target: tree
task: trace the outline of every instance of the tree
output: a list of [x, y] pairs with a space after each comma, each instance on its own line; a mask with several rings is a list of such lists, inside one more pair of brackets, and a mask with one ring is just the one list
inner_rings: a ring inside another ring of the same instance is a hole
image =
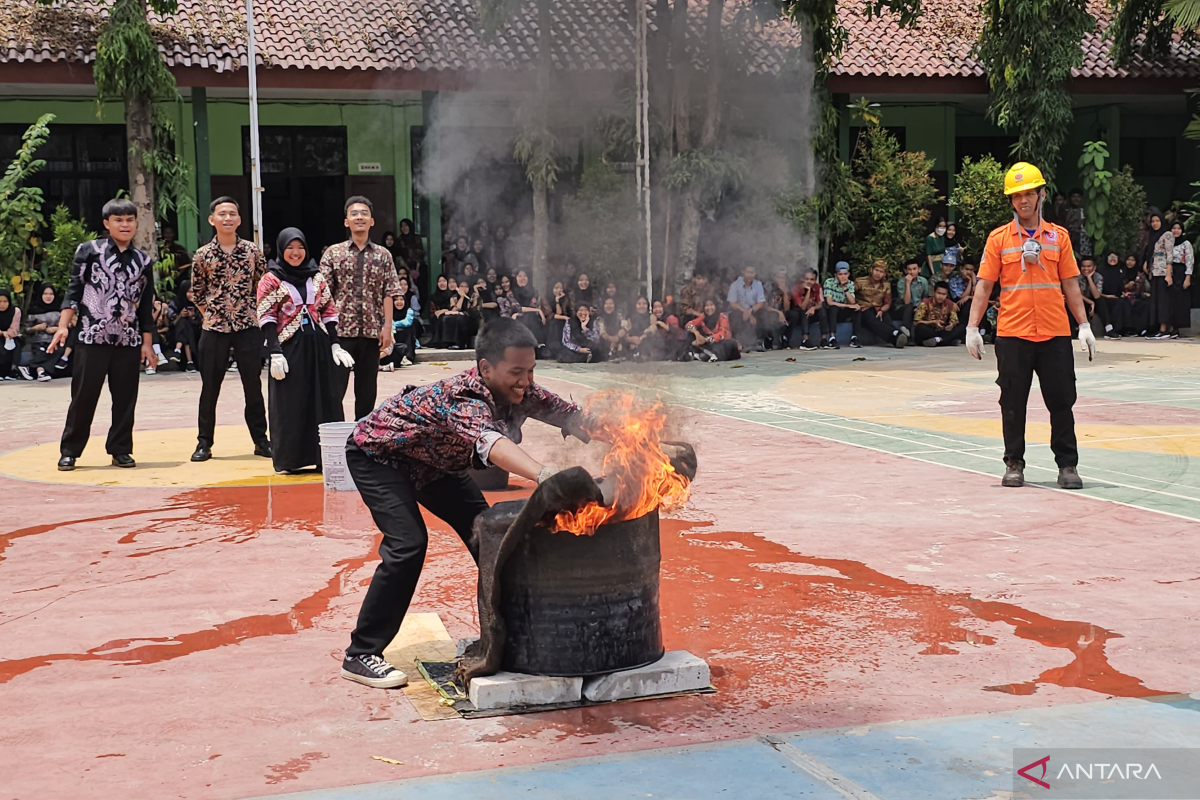
[[1016, 130], [1019, 138], [1012, 150], [1013, 157], [1039, 165], [1052, 186], [1060, 151], [1073, 123], [1072, 98], [1065, 85], [1073, 69], [1082, 65], [1082, 36], [1094, 29], [1095, 21], [1087, 9], [1087, 0], [984, 0], [985, 23], [976, 47], [976, 55], [987, 70], [990, 90], [988, 117], [1006, 131]]
[[853, 169], [857, 184], [852, 203], [851, 220], [856, 230], [846, 248], [856, 274], [866, 274], [875, 260], [884, 259], [893, 274], [898, 273], [903, 262], [920, 251], [931, 206], [938, 198], [930, 172], [935, 162], [922, 152], [902, 152], [894, 136], [878, 124], [869, 124], [858, 143]]
[[[1117, 12], [1109, 32], [1114, 60], [1120, 65], [1126, 65], [1135, 54], [1150, 60], [1169, 57], [1174, 33], [1178, 31], [1194, 39], [1200, 32], [1200, 0], [1111, 0]], [[1200, 141], [1200, 115], [1194, 115], [1184, 132], [1187, 138]]]
[[0, 280], [10, 285], [16, 294], [22, 294], [25, 282], [30, 279], [36, 254], [41, 247], [39, 232], [44, 223], [42, 211], [43, 196], [42, 189], [25, 185], [45, 164], [44, 160], [36, 157], [36, 152], [50, 136], [49, 125], [56, 117], [52, 114], [44, 114], [24, 132], [20, 148], [0, 179]]
[[[1106, 226], [1107, 249], [1115, 252], [1122, 256], [1134, 252], [1140, 236], [1142, 215], [1146, 210], [1148, 202], [1145, 190], [1134, 178], [1131, 166], [1127, 165], [1120, 170], [1114, 173], [1110, 179], [1109, 200], [1109, 210]], [[1187, 221], [1200, 220], [1200, 217], [1191, 216]]]
[[60, 205], [52, 214], [49, 221], [53, 238], [45, 244], [42, 262], [42, 278], [61, 292], [67, 289], [72, 262], [78, 246], [84, 242], [96, 238], [96, 234], [88, 230], [82, 221], [73, 218], [66, 206]]
[[[157, 208], [171, 208], [187, 195], [180, 191], [170, 204], [157, 204], [155, 168], [173, 170], [172, 177], [182, 168], [173, 153], [157, 153], [155, 135], [156, 119], [154, 103], [178, 98], [176, 83], [159, 50], [147, 14], [151, 11], [164, 17], [177, 11], [177, 0], [111, 0], [107, 21], [102, 27], [97, 40], [93, 76], [100, 102], [123, 102], [128, 150], [127, 166], [130, 198], [138, 208], [138, 227], [134, 245], [153, 256], [156, 248], [155, 221]], [[53, 5], [57, 0], [38, 0], [42, 5]], [[177, 180], [172, 186], [177, 192], [180, 184]]]
[[1095, 253], [1103, 252], [1108, 245], [1107, 224], [1110, 207], [1111, 185], [1112, 171], [1105, 168], [1105, 163], [1110, 157], [1106, 143], [1102, 141], [1090, 141], [1085, 144], [1077, 165], [1081, 172], [1083, 184], [1086, 215], [1086, 232], [1092, 243]]
[[975, 162], [968, 157], [964, 157], [962, 167], [955, 179], [955, 185], [948, 204], [957, 211], [958, 239], [966, 252], [977, 258], [981, 257], [988, 234], [995, 228], [1012, 220], [1012, 208], [1004, 192], [1004, 167], [989, 154]]

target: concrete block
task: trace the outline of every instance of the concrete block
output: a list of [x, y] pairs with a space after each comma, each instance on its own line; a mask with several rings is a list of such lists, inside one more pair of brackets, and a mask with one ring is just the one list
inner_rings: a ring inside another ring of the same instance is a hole
[[490, 676], [476, 677], [470, 681], [468, 695], [471, 702], [477, 709], [507, 708], [521, 706], [537, 706], [580, 701], [583, 679], [579, 677], [553, 677], [523, 674], [502, 671]]
[[583, 688], [583, 696], [591, 702], [604, 702], [662, 694], [700, 690], [710, 686], [710, 671], [706, 662], [686, 651], [670, 651], [654, 663], [639, 668], [611, 673], [587, 679]]

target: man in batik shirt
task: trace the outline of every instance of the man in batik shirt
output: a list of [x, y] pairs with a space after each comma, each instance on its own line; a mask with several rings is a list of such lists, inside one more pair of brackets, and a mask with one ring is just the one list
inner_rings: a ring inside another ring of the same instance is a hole
[[208, 220], [216, 232], [215, 239], [197, 250], [192, 261], [192, 280], [189, 295], [204, 319], [198, 345], [198, 365], [202, 383], [199, 405], [197, 445], [190, 459], [194, 462], [208, 461], [212, 456], [217, 404], [231, 353], [236, 361], [245, 400], [244, 418], [254, 444], [254, 454], [268, 458], [272, 456], [261, 384], [264, 339], [257, 316], [257, 286], [266, 269], [264, 256], [257, 246], [237, 235], [241, 221], [239, 205], [232, 197], [222, 196], [212, 201]]
[[360, 422], [347, 444], [347, 465], [362, 498], [383, 534], [379, 550], [381, 558], [361, 608], [341, 670], [342, 677], [376, 688], [392, 688], [406, 684], [406, 676], [383, 660], [383, 651], [397, 634], [421, 575], [428, 537], [420, 506], [451, 525], [477, 560], [472, 538], [473, 520], [489, 506], [466, 469], [496, 466], [541, 484], [559, 469], [536, 461], [520, 447], [522, 422], [531, 416], [588, 442], [587, 422], [580, 408], [533, 383], [537, 341], [521, 322], [503, 317], [486, 324], [476, 341], [477, 367], [431, 385], [405, 388]]
[[348, 387], [350, 372], [354, 373], [355, 419], [362, 419], [375, 408], [380, 355], [391, 352], [393, 345], [392, 321], [394, 299], [401, 293], [393, 258], [387, 249], [370, 241], [369, 234], [374, 223], [372, 202], [364, 196], [352, 196], [345, 203], [345, 225], [351, 234], [348, 240], [329, 247], [321, 258], [320, 267], [331, 289], [339, 315], [338, 333], [341, 345], [353, 358], [354, 368], [334, 367], [333, 397], [340, 403]]
[[101, 391], [107, 379], [112, 402], [112, 419], [105, 447], [116, 467], [130, 468], [137, 466], [132, 457], [134, 414], [138, 394], [140, 363], [156, 367], [158, 359], [152, 347], [154, 290], [151, 258], [132, 244], [137, 228], [137, 207], [128, 199], [114, 199], [103, 205], [102, 222], [109, 236], [82, 243], [76, 250], [57, 330], [46, 349], [49, 354], [66, 345], [72, 322], [78, 317], [78, 341], [75, 351], [70, 404], [61, 441], [58, 470], [71, 472], [86, 446]]

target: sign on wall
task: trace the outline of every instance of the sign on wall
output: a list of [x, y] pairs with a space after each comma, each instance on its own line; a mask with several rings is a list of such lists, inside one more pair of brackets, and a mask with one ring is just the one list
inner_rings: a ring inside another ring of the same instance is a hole
[[358, 173], [382, 173], [382, 168], [380, 162], [358, 162]]

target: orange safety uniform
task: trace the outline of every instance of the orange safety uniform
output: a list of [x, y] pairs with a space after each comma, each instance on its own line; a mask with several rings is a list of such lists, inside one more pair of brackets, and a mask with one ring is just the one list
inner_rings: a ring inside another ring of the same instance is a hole
[[[1000, 337], [1015, 337], [1037, 342], [1071, 334], [1060, 281], [1080, 275], [1066, 228], [1043, 220], [1032, 237], [1014, 221], [992, 231], [988, 238], [978, 273], [978, 278], [998, 282], [1000, 289], [1000, 304], [996, 335]], [[1040, 245], [1039, 260], [1035, 263], [1022, 257], [1025, 242], [1032, 238]]]

